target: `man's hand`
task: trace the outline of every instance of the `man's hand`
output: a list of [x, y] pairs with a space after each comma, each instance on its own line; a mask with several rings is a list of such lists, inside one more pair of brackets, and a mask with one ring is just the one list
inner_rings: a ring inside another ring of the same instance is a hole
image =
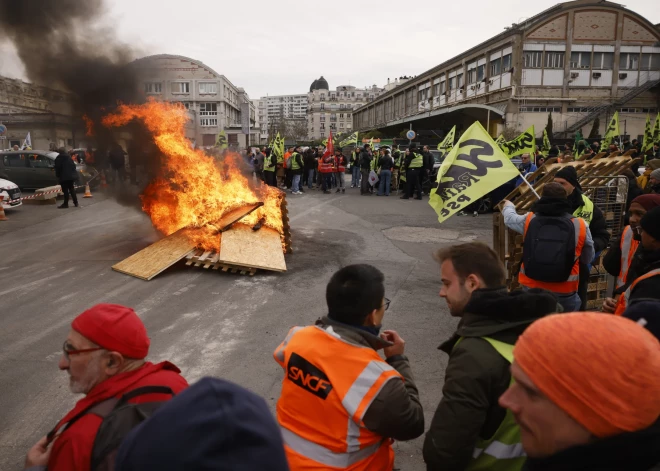
[[606, 298], [604, 302], [603, 303], [603, 308], [602, 306], [603, 312], [604, 312], [613, 314], [616, 310], [617, 302], [615, 299], [611, 298]]
[[405, 342], [399, 335], [396, 331], [390, 330], [386, 330], [381, 334], [381, 338], [394, 344], [389, 347], [384, 347], [384, 353], [387, 358], [397, 355], [403, 355], [405, 347]]
[[52, 448], [52, 444], [53, 443], [49, 444], [46, 436], [45, 436], [37, 442], [28, 452], [26, 458], [25, 464], [25, 468], [29, 468], [33, 466], [47, 466], [50, 454]]

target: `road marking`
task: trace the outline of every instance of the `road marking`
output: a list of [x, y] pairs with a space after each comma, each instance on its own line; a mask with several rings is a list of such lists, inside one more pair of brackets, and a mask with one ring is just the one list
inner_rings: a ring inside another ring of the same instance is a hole
[[60, 278], [64, 275], [75, 270], [71, 268], [64, 271], [65, 272], [60, 272], [55, 275], [37, 280], [27, 284], [22, 284], [13, 288], [0, 292], [0, 297], [18, 290], [28, 289], [55, 278]]
[[316, 209], [334, 202], [339, 201], [348, 197], [348, 195], [347, 195], [331, 199], [315, 205], [300, 213], [292, 217], [290, 217], [290, 221], [294, 221], [312, 212]]

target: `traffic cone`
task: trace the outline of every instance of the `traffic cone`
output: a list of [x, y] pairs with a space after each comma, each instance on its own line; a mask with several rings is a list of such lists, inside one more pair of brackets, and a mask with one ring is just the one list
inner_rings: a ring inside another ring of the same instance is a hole
[[2, 201], [4, 198], [4, 196], [0, 196], [0, 221], [7, 221], [8, 219], [6, 216], [4, 209], [2, 205]]
[[92, 198], [93, 196], [91, 193], [91, 191], [88, 183], [86, 183], [85, 188], [85, 193], [83, 197], [84, 198]]
[[101, 174], [100, 178], [101, 180], [100, 187], [103, 189], [107, 188], [108, 186], [105, 175], [104, 171], [102, 171]]

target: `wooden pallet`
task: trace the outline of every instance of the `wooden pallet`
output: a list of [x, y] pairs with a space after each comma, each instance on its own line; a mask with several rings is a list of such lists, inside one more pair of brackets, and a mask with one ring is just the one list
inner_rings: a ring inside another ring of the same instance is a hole
[[[545, 165], [540, 168], [529, 177], [530, 181], [535, 181], [534, 188], [540, 195], [545, 184], [553, 181], [556, 174], [562, 167], [570, 165], [576, 168], [580, 183], [585, 189], [585, 195], [590, 196], [596, 187], [606, 186], [612, 179], [618, 177], [625, 170], [631, 167], [636, 162], [631, 157], [614, 155], [599, 159], [594, 159], [587, 161], [576, 161], [559, 164], [555, 158], [547, 160]], [[523, 236], [505, 227], [502, 212], [493, 212], [493, 248], [506, 268], [507, 272], [507, 285], [511, 290], [518, 288], [517, 276], [522, 258]], [[602, 304], [602, 283], [606, 281], [606, 273], [599, 260], [594, 266], [590, 279], [590, 288], [588, 292], [588, 308], [599, 308]], [[505, 198], [514, 204], [518, 213], [523, 214], [528, 211], [537, 198], [524, 183], [518, 187]], [[613, 212], [603, 210], [605, 218], [613, 224], [616, 216]]]
[[281, 203], [280, 207], [282, 216], [283, 226], [283, 232], [282, 241], [284, 248], [284, 253], [288, 254], [293, 253], [291, 245], [291, 231], [289, 217], [288, 207], [286, 197], [286, 193], [280, 190], [281, 194]]
[[250, 267], [246, 267], [224, 263], [219, 261], [220, 254], [216, 252], [206, 251], [202, 249], [196, 249], [186, 256], [186, 265], [191, 266], [200, 267], [206, 269], [220, 270], [226, 272], [252, 276], [257, 272], [257, 268]]

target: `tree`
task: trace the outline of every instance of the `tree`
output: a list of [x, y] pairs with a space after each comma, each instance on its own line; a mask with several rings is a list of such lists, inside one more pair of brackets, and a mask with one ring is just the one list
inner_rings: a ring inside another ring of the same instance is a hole
[[306, 140], [308, 131], [307, 126], [307, 121], [304, 119], [286, 119], [285, 122], [285, 136], [297, 141]]
[[593, 139], [598, 137], [600, 133], [599, 129], [600, 127], [600, 121], [599, 117], [596, 117], [593, 123], [593, 126], [590, 133], [589, 134], [588, 139]]
[[545, 128], [548, 136], [548, 140], [549, 139], [551, 143], [553, 140], [553, 127], [552, 112], [549, 112], [548, 117], [547, 123]]
[[364, 134], [362, 137], [366, 139], [372, 139], [370, 138], [378, 139], [382, 138], [384, 136], [383, 133], [377, 130], [373, 130]]

